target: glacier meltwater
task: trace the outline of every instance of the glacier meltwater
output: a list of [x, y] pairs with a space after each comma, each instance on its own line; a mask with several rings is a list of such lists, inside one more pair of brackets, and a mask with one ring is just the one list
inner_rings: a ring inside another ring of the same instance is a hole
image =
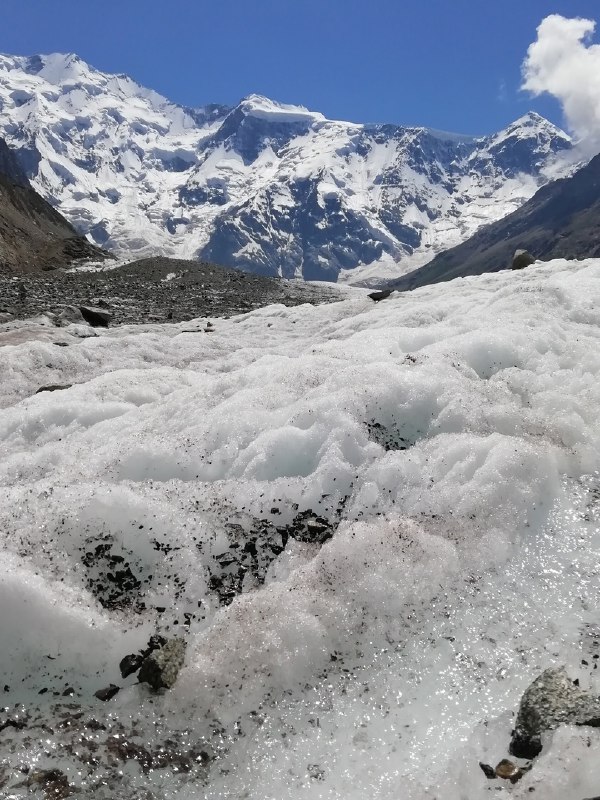
[[[181, 324], [120, 327], [82, 338], [81, 327], [54, 328], [38, 320], [0, 325], [0, 535], [3, 554], [0, 574], [1, 796], [43, 796], [47, 783], [85, 798], [302, 800], [469, 800], [492, 797], [580, 800], [600, 794], [600, 735], [596, 729], [563, 727], [548, 737], [531, 770], [517, 783], [487, 779], [478, 765], [505, 759], [522, 690], [546, 667], [564, 665], [583, 688], [600, 689], [594, 666], [600, 631], [600, 440], [600, 260], [536, 264], [527, 270], [462, 279], [373, 302], [359, 289], [344, 289], [342, 302], [318, 306], [272, 306], [237, 317]], [[154, 633], [187, 641], [185, 664], [173, 688], [158, 694], [119, 673], [119, 660], [142, 647]], [[106, 703], [94, 696], [112, 683], [121, 690]], [[36, 394], [38, 388], [52, 383], [70, 388]]]

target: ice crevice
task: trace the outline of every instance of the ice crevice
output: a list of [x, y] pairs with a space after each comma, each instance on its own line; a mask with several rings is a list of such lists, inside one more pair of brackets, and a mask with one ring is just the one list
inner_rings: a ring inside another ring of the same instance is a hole
[[[179, 776], [160, 768], [145, 773], [136, 759], [109, 775], [112, 795], [137, 798], [144, 789], [166, 799], [206, 796], [236, 798], [473, 798], [508, 795], [581, 800], [598, 792], [598, 732], [563, 728], [555, 733], [530, 772], [516, 786], [490, 786], [477, 762], [504, 758], [521, 692], [542, 669], [565, 663], [584, 685], [599, 689], [588, 632], [599, 629], [598, 512], [600, 261], [554, 262], [522, 271], [463, 279], [372, 304], [361, 290], [349, 290], [343, 302], [325, 306], [271, 307], [228, 320], [215, 320], [210, 340], [182, 331], [187, 325], [123, 327], [52, 349], [52, 332], [24, 322], [19, 336], [0, 327], [0, 367], [4, 379], [0, 420], [0, 540], [4, 552], [0, 583], [0, 659], [7, 704], [35, 709], [54, 732], [35, 756], [40, 767], [59, 763], [74, 784], [100, 798], [99, 767], [66, 752], [64, 730], [51, 724], [67, 683], [81, 707], [108, 727], [127, 719], [152, 753], [171, 735], [210, 750], [210, 762]], [[187, 639], [186, 664], [173, 690], [156, 697], [118, 675], [119, 658], [141, 647], [154, 631]], [[102, 705], [92, 693], [111, 682], [123, 685], [116, 698]], [[60, 392], [34, 394], [37, 386], [56, 381], [75, 385]], [[18, 731], [10, 768], [27, 755]]]

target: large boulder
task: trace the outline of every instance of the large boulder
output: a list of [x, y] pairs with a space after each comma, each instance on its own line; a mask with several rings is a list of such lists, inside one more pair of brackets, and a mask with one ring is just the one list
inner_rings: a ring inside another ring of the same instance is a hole
[[564, 724], [581, 725], [600, 727], [600, 698], [582, 690], [570, 680], [565, 669], [563, 667], [547, 669], [527, 688], [522, 698], [510, 746], [510, 753], [516, 757], [530, 759], [536, 757], [542, 749], [542, 735], [553, 730]]
[[59, 326], [66, 326], [72, 324], [85, 324], [84, 316], [79, 308], [69, 305], [64, 308], [58, 317]]
[[519, 270], [527, 267], [534, 263], [537, 259], [526, 250], [522, 249], [517, 249], [514, 254], [511, 267], [514, 270]]
[[85, 306], [81, 306], [79, 309], [85, 321], [89, 323], [93, 327], [108, 327], [113, 315], [105, 309], [97, 307]]

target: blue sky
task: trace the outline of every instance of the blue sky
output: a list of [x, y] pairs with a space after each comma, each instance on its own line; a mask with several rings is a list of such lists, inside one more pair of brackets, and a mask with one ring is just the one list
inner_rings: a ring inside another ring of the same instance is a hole
[[600, 19], [599, 0], [494, 0], [300, 0], [37, 0], [2, 0], [1, 52], [16, 54], [75, 52], [101, 70], [126, 73], [177, 102], [193, 106], [213, 102], [232, 104], [253, 91], [286, 102], [303, 104], [330, 117], [362, 122], [396, 122], [476, 134], [494, 131], [532, 108], [560, 123], [561, 111], [554, 99], [532, 99], [519, 90], [520, 66], [540, 20], [551, 13]]

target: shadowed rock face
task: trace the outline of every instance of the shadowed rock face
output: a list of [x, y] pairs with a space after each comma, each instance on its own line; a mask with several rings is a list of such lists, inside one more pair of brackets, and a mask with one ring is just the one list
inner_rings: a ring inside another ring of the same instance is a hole
[[0, 272], [29, 272], [66, 266], [75, 260], [90, 258], [103, 259], [103, 252], [78, 235], [74, 228], [33, 189], [4, 140], [0, 139]]
[[526, 249], [537, 259], [598, 257], [600, 253], [600, 154], [570, 177], [552, 182], [541, 189], [519, 209], [503, 219], [482, 229], [464, 243], [439, 255], [426, 265], [388, 284], [392, 289], [405, 290], [462, 277], [497, 271], [510, 267], [516, 249]]

